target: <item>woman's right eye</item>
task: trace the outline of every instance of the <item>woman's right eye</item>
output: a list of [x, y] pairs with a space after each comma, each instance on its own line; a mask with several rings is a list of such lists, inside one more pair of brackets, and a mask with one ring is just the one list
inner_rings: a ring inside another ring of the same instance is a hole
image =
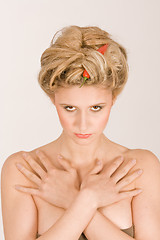
[[75, 107], [71, 106], [65, 106], [64, 108], [68, 111], [73, 112], [75, 109]]

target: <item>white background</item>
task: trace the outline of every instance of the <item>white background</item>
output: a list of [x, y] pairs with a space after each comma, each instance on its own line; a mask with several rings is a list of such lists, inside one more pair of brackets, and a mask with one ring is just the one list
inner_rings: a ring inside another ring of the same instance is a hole
[[[127, 49], [129, 67], [130, 69], [128, 82], [124, 90], [118, 99], [112, 110], [109, 122], [105, 130], [105, 134], [113, 141], [130, 148], [141, 148], [150, 150], [160, 159], [160, 148], [159, 144], [160, 136], [160, 79], [159, 75], [160, 65], [160, 13], [159, 15], [160, 4], [160, 0], [94, 0], [83, 0], [79, 1], [71, 0], [64, 1], [38, 0], [5, 0], [0, 2], [0, 109], [0, 166], [1, 168], [6, 158], [13, 153], [23, 150], [28, 151], [52, 141], [58, 137], [61, 132], [61, 127], [54, 106], [38, 85], [37, 77], [40, 69], [40, 58], [43, 51], [48, 47], [55, 32], [65, 26], [70, 25], [86, 26], [93, 25], [97, 26], [107, 31], [112, 35], [113, 39], [117, 41]], [[2, 224], [0, 221], [0, 239], [4, 239], [3, 234]]]

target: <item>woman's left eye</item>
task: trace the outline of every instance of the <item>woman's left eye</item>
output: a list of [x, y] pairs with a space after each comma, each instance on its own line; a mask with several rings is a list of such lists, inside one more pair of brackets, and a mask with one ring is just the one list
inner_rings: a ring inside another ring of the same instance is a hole
[[92, 110], [96, 112], [101, 110], [102, 108], [102, 106], [94, 106], [93, 105]]

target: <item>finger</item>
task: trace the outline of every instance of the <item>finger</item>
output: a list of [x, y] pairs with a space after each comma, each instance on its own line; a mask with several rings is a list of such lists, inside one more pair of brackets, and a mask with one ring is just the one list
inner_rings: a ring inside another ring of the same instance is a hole
[[111, 176], [122, 163], [124, 160], [123, 156], [121, 156], [116, 159], [118, 160], [116, 160], [108, 166], [108, 164], [106, 164], [102, 171], [102, 174], [106, 174], [110, 176], [109, 177]]
[[134, 190], [124, 192], [120, 192], [119, 195], [119, 200], [121, 200], [135, 196], [142, 192], [142, 189], [132, 189]]
[[119, 189], [120, 189], [128, 185], [141, 175], [143, 171], [142, 169], [139, 169], [137, 170], [133, 173], [130, 175], [125, 177], [116, 184]]
[[128, 173], [133, 166], [135, 166], [136, 162], [136, 159], [131, 159], [131, 160], [127, 162], [127, 164], [121, 169], [117, 169], [116, 173], [112, 176], [114, 180], [116, 183]]
[[40, 160], [43, 165], [46, 169], [48, 171], [53, 168], [56, 168], [54, 166], [49, 159], [42, 151], [43, 150], [36, 150], [36, 154]]
[[34, 159], [29, 153], [24, 153], [22, 154], [24, 158], [36, 173], [42, 178], [44, 178], [46, 176], [46, 172], [44, 170]]
[[16, 190], [26, 193], [33, 195], [40, 196], [40, 192], [39, 189], [32, 188], [20, 186], [21, 185], [16, 185], [14, 186]]
[[63, 158], [65, 157], [62, 157], [59, 153], [58, 158], [59, 163], [65, 168], [63, 169], [67, 170], [69, 172], [75, 172], [76, 171], [66, 159]]
[[39, 186], [40, 186], [41, 182], [41, 179], [33, 173], [27, 169], [21, 164], [20, 163], [16, 163], [16, 166], [20, 172], [24, 175], [30, 180]]
[[95, 174], [97, 174], [102, 170], [103, 166], [103, 162], [100, 160], [96, 160], [96, 163], [92, 170], [89, 172], [90, 175]]

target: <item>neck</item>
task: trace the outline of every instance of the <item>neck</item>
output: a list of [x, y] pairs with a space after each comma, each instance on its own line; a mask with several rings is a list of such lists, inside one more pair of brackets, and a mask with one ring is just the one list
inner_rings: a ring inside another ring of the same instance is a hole
[[102, 154], [102, 150], [101, 152], [102, 147], [105, 143], [106, 144], [107, 139], [105, 135], [103, 134], [100, 135], [92, 141], [86, 144], [79, 144], [69, 137], [68, 137], [63, 131], [61, 135], [58, 139], [58, 144], [60, 148], [59, 151], [62, 156], [72, 163], [72, 166], [78, 168], [86, 168], [84, 167], [94, 164], [97, 158], [99, 158]]

